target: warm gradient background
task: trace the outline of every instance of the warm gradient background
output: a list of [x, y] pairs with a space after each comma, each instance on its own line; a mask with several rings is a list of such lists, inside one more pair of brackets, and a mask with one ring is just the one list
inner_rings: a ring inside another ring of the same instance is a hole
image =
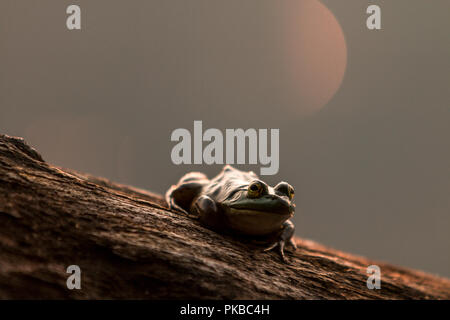
[[[219, 166], [174, 166], [170, 159], [170, 134], [176, 127], [192, 128], [193, 120], [203, 120], [204, 128], [280, 128], [280, 173], [263, 179], [272, 184], [285, 179], [296, 187], [298, 212], [295, 218], [297, 234], [343, 250], [448, 276], [450, 270], [450, 0], [345, 1], [289, 0], [235, 0], [219, 1], [195, 0], [121, 1], [103, 0], [63, 1], [1, 0], [0, 5], [0, 132], [25, 137], [49, 162], [162, 193], [185, 172], [194, 168], [212, 175], [218, 172]], [[382, 6], [382, 31], [370, 31], [365, 27], [366, 9], [371, 2]], [[80, 4], [82, 11], [82, 31], [68, 31], [65, 25], [67, 5]]]

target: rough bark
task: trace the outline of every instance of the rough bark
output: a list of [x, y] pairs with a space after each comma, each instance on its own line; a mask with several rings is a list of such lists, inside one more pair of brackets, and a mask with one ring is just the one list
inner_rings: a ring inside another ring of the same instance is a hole
[[[167, 209], [165, 202], [159, 195], [46, 164], [36, 151], [25, 144], [23, 140], [2, 135], [0, 139], [0, 298], [124, 298], [165, 299], [169, 298], [258, 299], [419, 299], [429, 298], [450, 299], [450, 281], [421, 272], [373, 261], [328, 248], [308, 240], [296, 239], [299, 247], [295, 253], [288, 253], [289, 264], [282, 263], [275, 252], [265, 253], [260, 248], [233, 237], [219, 234], [202, 227], [195, 221]], [[68, 290], [66, 286], [67, 275], [66, 268], [70, 265], [79, 265], [82, 271], [82, 290]], [[366, 267], [373, 264], [380, 266], [382, 273], [382, 289], [370, 291], [366, 285], [367, 276]]]

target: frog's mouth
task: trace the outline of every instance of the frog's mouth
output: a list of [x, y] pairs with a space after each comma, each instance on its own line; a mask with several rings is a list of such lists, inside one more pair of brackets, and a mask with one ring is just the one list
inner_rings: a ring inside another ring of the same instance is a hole
[[252, 216], [256, 217], [257, 216], [261, 217], [266, 216], [272, 216], [285, 217], [289, 218], [293, 216], [294, 214], [294, 210], [290, 211], [282, 212], [266, 210], [262, 211], [263, 210], [258, 210], [238, 208], [231, 208], [231, 207], [227, 210], [231, 215]]
[[261, 209], [237, 207], [228, 207], [226, 211], [227, 222], [230, 227], [236, 231], [249, 235], [265, 235], [270, 234], [280, 229], [281, 225], [287, 220], [293, 216], [294, 212], [294, 206], [292, 205], [283, 210], [275, 210], [268, 208]]
[[230, 203], [227, 207], [227, 211], [231, 214], [243, 214], [251, 216], [256, 215], [267, 215], [292, 216], [295, 210], [295, 205], [279, 197], [266, 197], [268, 198], [251, 199], [247, 199], [243, 201], [239, 201], [238, 203]]

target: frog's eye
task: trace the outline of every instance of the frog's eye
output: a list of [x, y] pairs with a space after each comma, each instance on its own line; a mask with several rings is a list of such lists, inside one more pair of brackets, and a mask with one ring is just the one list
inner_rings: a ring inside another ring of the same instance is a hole
[[256, 198], [261, 196], [264, 190], [264, 188], [261, 182], [257, 181], [253, 182], [248, 186], [248, 196], [251, 198]]
[[290, 186], [288, 196], [291, 201], [293, 199], [295, 195], [295, 193], [294, 189], [291, 187]]
[[284, 195], [288, 197], [291, 201], [294, 197], [294, 193], [295, 195], [294, 189], [292, 186], [285, 182], [281, 182], [274, 188], [277, 194]]

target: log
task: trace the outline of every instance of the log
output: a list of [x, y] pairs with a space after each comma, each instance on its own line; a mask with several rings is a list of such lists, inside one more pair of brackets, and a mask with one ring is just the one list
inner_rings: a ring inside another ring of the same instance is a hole
[[[287, 254], [290, 263], [283, 263], [275, 252], [263, 252], [262, 248], [232, 236], [219, 234], [203, 227], [190, 218], [169, 209], [161, 196], [147, 191], [119, 184], [103, 179], [50, 165], [44, 161], [39, 153], [25, 143], [23, 139], [0, 135], [0, 299], [7, 299], [218, 299], [450, 299], [450, 280], [409, 269], [371, 260], [332, 249], [305, 239], [296, 239], [298, 250]], [[70, 264], [81, 267], [81, 289], [68, 290], [66, 283], [68, 277], [67, 268]], [[371, 265], [378, 265], [381, 270], [381, 289], [367, 289], [367, 267]]]

